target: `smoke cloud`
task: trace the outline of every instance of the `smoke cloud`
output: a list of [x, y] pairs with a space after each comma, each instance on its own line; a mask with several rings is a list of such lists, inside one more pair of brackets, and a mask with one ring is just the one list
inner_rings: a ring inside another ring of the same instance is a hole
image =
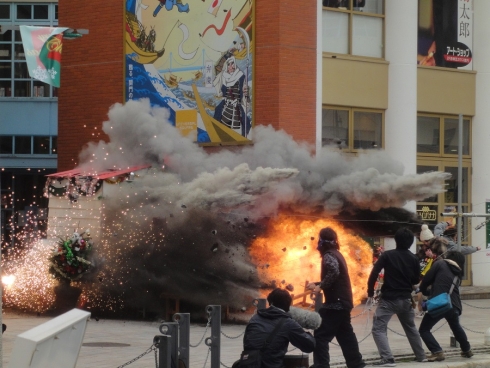
[[[80, 155], [81, 169], [87, 172], [99, 172], [145, 164], [153, 165], [151, 169], [138, 172], [134, 182], [121, 184], [104, 198], [104, 238], [94, 255], [97, 268], [93, 281], [97, 284], [92, 300], [104, 301], [113, 300], [115, 304], [137, 307], [152, 305], [158, 307], [166, 295], [179, 295], [193, 303], [220, 303], [241, 307], [257, 295], [257, 289], [262, 286], [247, 251], [247, 245], [267, 229], [267, 219], [281, 213], [300, 216], [334, 217], [346, 221], [346, 226], [362, 234], [377, 235], [391, 234], [396, 227], [419, 222], [414, 214], [400, 208], [410, 201], [421, 200], [444, 190], [444, 182], [450, 175], [442, 172], [404, 175], [404, 166], [382, 151], [370, 151], [353, 158], [327, 148], [315, 154], [312, 147], [295, 141], [288, 135], [269, 126], [255, 126], [253, 145], [208, 152], [180, 134], [168, 121], [168, 111], [161, 108], [152, 108], [147, 100], [113, 105], [102, 128], [111, 141], [88, 144]], [[373, 226], [363, 220], [382, 219], [387, 227]], [[107, 294], [119, 296], [109, 298]]]

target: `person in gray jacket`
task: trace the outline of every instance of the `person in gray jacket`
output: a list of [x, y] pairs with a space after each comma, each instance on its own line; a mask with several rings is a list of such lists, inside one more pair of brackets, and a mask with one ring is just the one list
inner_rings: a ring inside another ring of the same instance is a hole
[[266, 309], [258, 310], [256, 315], [251, 318], [246, 328], [243, 340], [243, 344], [244, 350], [260, 350], [263, 346], [265, 341], [280, 320], [284, 320], [283, 324], [278, 330], [271, 341], [263, 351], [261, 355], [262, 359], [261, 368], [282, 368], [284, 359], [289, 343], [296, 347], [303, 352], [309, 353], [314, 350], [316, 341], [314, 337], [308, 333], [294, 320], [288, 312], [292, 301], [292, 298], [287, 290], [276, 288], [267, 297], [270, 306]]
[[441, 361], [445, 359], [444, 353], [440, 345], [430, 331], [434, 325], [444, 318], [448, 322], [449, 326], [453, 333], [456, 340], [460, 343], [462, 357], [471, 358], [473, 355], [470, 344], [464, 331], [459, 322], [459, 317], [462, 311], [462, 305], [460, 297], [459, 289], [465, 261], [465, 257], [461, 252], [455, 251], [451, 251], [446, 254], [446, 259], [434, 263], [422, 280], [420, 287], [420, 291], [425, 295], [429, 295], [433, 297], [445, 292], [451, 292], [451, 296], [452, 309], [448, 310], [443, 316], [436, 318], [427, 313], [424, 316], [419, 328], [420, 335], [425, 344], [432, 353], [428, 358], [429, 361]]
[[[434, 229], [434, 237], [441, 237], [448, 241], [448, 250], [457, 250], [457, 228], [444, 221], [437, 224]], [[461, 245], [460, 250], [464, 255], [467, 255], [481, 250], [481, 247], [465, 246]]]

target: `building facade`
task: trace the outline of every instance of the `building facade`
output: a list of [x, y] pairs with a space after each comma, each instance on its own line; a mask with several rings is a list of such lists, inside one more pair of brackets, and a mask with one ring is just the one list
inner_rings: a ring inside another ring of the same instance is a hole
[[36, 238], [39, 234], [43, 235], [46, 229], [48, 201], [42, 196], [46, 174], [57, 171], [58, 105], [57, 99], [58, 90], [29, 76], [19, 28], [20, 25], [39, 26], [56, 26], [58, 22], [58, 2], [38, 1], [10, 1], [0, 0], [0, 174], [2, 247], [11, 247], [22, 242], [28, 237]]
[[[431, 226], [442, 220], [441, 213], [454, 211], [460, 202], [464, 213], [485, 214], [490, 196], [486, 193], [490, 172], [485, 160], [487, 149], [486, 138], [490, 132], [486, 119], [490, 107], [485, 93], [490, 83], [489, 72], [490, 48], [487, 43], [490, 33], [487, 19], [490, 14], [490, 3], [486, 0], [311, 0], [306, 2], [254, 0], [254, 9], [254, 124], [271, 125], [277, 129], [283, 129], [297, 140], [315, 144], [317, 148], [327, 144], [347, 155], [358, 155], [362, 150], [383, 149], [404, 165], [406, 174], [440, 171], [452, 172], [446, 192], [417, 203], [408, 203], [407, 208], [418, 213]], [[57, 92], [59, 124], [58, 171], [70, 170], [78, 164], [78, 154], [87, 142], [106, 138], [100, 127], [113, 103], [126, 102], [125, 17], [127, 1], [111, 0], [98, 3], [96, 9], [85, 3], [60, 0], [59, 5], [59, 26], [89, 29], [90, 34], [74, 42], [65, 42], [63, 48], [62, 88], [49, 93], [55, 104]], [[483, 250], [469, 257], [465, 283], [481, 286], [489, 284], [486, 270], [490, 255], [490, 229], [476, 227], [485, 221], [486, 217], [463, 217], [463, 244], [479, 245]], [[459, 119], [462, 115], [462, 195], [459, 199]], [[0, 97], [12, 105], [25, 97]], [[149, 0], [137, 3], [154, 8], [159, 2]]]

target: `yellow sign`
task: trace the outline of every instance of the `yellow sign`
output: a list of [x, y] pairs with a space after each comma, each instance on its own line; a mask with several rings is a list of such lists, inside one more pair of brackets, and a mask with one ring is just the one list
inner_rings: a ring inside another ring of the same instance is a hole
[[180, 133], [184, 136], [191, 138], [195, 141], [197, 140], [197, 110], [193, 109], [189, 110], [175, 110], [176, 118], [176, 128], [179, 129]]
[[437, 211], [433, 210], [430, 210], [428, 206], [423, 206], [421, 210], [417, 210], [417, 213], [420, 218], [424, 221], [435, 221], [437, 218]]

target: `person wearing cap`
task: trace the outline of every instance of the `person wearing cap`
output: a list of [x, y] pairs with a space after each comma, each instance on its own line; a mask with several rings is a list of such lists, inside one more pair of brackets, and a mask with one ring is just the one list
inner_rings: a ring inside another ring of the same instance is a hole
[[[437, 237], [441, 237], [447, 240], [448, 244], [448, 250], [457, 250], [457, 231], [456, 227], [445, 221], [444, 221], [437, 224], [434, 229], [434, 235]], [[472, 254], [482, 249], [480, 247], [466, 246], [461, 245], [460, 249], [461, 253], [465, 255]]]

